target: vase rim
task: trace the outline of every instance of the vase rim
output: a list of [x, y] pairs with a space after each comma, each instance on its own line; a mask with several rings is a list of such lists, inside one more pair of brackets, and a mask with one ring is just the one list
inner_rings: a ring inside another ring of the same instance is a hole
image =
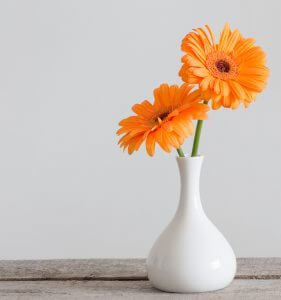
[[202, 159], [205, 157], [202, 155], [199, 155], [195, 156], [186, 156], [182, 157], [176, 156], [176, 159], [181, 160], [195, 160]]

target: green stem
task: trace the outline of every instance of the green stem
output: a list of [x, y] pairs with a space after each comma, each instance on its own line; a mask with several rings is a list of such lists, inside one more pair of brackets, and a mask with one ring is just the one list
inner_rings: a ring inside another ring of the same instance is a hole
[[179, 149], [176, 149], [178, 153], [179, 157], [185, 157], [184, 153], [181, 147], [177, 148]]
[[[194, 157], [192, 156], [196, 156], [198, 155], [198, 151], [200, 139], [202, 126], [203, 124], [203, 120], [198, 120], [197, 123], [194, 139], [192, 150], [192, 152], [191, 156]], [[208, 101], [203, 101], [204, 104], [208, 104]]]

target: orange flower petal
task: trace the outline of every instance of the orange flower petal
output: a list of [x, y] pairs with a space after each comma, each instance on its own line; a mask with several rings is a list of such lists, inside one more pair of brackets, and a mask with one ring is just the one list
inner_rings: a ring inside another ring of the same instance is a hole
[[190, 68], [190, 71], [195, 75], [199, 77], [202, 77], [209, 76], [209, 71], [205, 68]]
[[149, 133], [151, 134], [148, 134], [146, 141], [146, 147], [147, 153], [151, 156], [153, 156], [155, 151], [155, 137], [154, 133]]
[[225, 51], [226, 46], [227, 48], [227, 43], [230, 33], [230, 28], [228, 23], [226, 23], [222, 31], [218, 45], [218, 50], [223, 51]]
[[210, 76], [206, 77], [202, 80], [200, 84], [200, 88], [204, 91], [206, 91], [209, 87], [210, 83], [212, 79], [212, 78], [213, 77]]

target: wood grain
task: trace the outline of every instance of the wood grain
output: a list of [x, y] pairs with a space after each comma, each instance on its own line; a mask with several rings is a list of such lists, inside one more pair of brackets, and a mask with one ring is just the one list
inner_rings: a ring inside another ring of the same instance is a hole
[[281, 258], [240, 258], [238, 261], [238, 268], [236, 278], [229, 287], [219, 291], [209, 293], [191, 294], [185, 294], [165, 293], [153, 288], [151, 284], [147, 279], [147, 274], [144, 259], [102, 259], [66, 260], [0, 261], [0, 300], [26, 300], [33, 299], [50, 300], [55, 299], [60, 300], [65, 299], [69, 300], [104, 299], [169, 299], [205, 300], [224, 299], [232, 300], [236, 299], [259, 300], [269, 299], [270, 300], [281, 299]]
[[[120, 280], [147, 280], [147, 274], [144, 259], [86, 259], [78, 260], [67, 259], [63, 260], [33, 260], [11, 261], [0, 261], [0, 281], [25, 280]], [[238, 279], [281, 279], [281, 258], [238, 258], [238, 267], [236, 277]]]
[[146, 280], [147, 278], [145, 263], [145, 259], [66, 259], [60, 260], [33, 260], [11, 261], [0, 261], [0, 280], [50, 280], [88, 280], [92, 279], [113, 280]]
[[43, 300], [47, 299], [51, 300], [53, 299], [60, 300], [65, 299], [70, 300], [75, 299], [79, 300], [94, 299], [163, 299], [212, 300], [222, 299], [235, 300], [239, 299], [246, 300], [271, 300], [280, 299], [281, 295], [281, 280], [249, 280], [237, 279], [228, 287], [222, 290], [210, 293], [190, 294], [185, 294], [165, 293], [157, 290], [152, 287], [149, 281], [58, 281], [14, 281], [0, 282], [0, 300], [9, 300], [13, 299], [22, 300], [39, 299]]

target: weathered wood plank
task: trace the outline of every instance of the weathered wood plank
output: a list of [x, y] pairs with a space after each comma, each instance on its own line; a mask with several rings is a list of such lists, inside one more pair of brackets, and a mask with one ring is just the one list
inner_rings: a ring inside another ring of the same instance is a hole
[[137, 280], [143, 280], [147, 279], [147, 274], [144, 259], [64, 259], [60, 260], [32, 260], [0, 261], [0, 280], [49, 280], [53, 279], [58, 280], [64, 280], [75, 279], [73, 280], [107, 279], [124, 280], [128, 279]]
[[238, 264], [237, 273], [235, 278], [240, 279], [281, 279], [281, 258], [272, 258], [268, 257], [270, 258], [238, 258]]
[[222, 290], [210, 293], [190, 294], [177, 294], [165, 293], [157, 290], [152, 287], [149, 281], [59, 281], [14, 281], [0, 282], [0, 300], [7, 300], [15, 299], [20, 300], [39, 299], [43, 300], [48, 299], [50, 300], [55, 299], [59, 300], [64, 299], [70, 300], [75, 299], [83, 300], [99, 298], [106, 299], [133, 299], [167, 299], [206, 300], [223, 299], [231, 300], [235, 299], [260, 300], [268, 299], [273, 300], [281, 298], [281, 280], [248, 280], [236, 279], [230, 286]]
[[[7, 280], [67, 280], [71, 279], [76, 280], [97, 280], [101, 279], [106, 280], [147, 280], [147, 273], [144, 259], [85, 259], [73, 260], [65, 259], [63, 260], [33, 260], [11, 261], [0, 261], [0, 281]], [[281, 279], [281, 258], [239, 258], [236, 278], [241, 279]]]

